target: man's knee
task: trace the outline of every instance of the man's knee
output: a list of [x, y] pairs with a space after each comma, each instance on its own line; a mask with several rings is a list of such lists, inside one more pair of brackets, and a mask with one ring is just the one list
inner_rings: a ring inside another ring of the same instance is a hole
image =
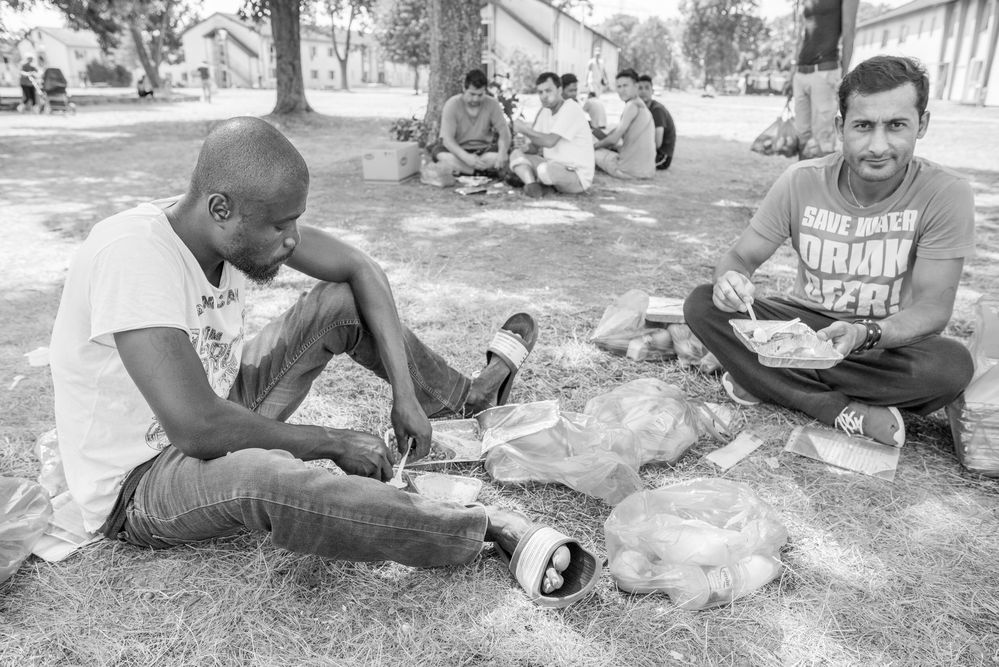
[[974, 373], [974, 364], [972, 356], [966, 347], [959, 342], [955, 340], [938, 336], [933, 338], [932, 350], [926, 357], [930, 363], [923, 370], [923, 378], [935, 388], [940, 396], [947, 398], [948, 402], [958, 396], [968, 385], [971, 381]]
[[703, 321], [706, 317], [714, 308], [712, 297], [713, 291], [713, 284], [703, 284], [694, 288], [685, 300], [683, 306], [685, 321], [689, 323]]
[[305, 464], [285, 450], [269, 450], [257, 448], [251, 448], [228, 453], [220, 462], [228, 468], [225, 477], [230, 480], [233, 497], [256, 497], [281, 491], [290, 484], [289, 475], [298, 473]]

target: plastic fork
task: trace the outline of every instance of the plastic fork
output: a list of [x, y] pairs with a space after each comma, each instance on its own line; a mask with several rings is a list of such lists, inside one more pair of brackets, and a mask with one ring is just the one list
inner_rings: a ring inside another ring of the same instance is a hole
[[413, 438], [409, 438], [407, 441], [407, 448], [400, 461], [397, 469], [393, 477], [387, 484], [399, 489], [403, 489], [407, 486], [407, 482], [402, 479], [402, 473], [408, 457], [413, 445]]

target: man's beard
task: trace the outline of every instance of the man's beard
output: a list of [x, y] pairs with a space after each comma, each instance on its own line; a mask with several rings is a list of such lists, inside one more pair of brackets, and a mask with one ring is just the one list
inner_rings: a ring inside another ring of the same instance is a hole
[[287, 260], [291, 253], [273, 262], [261, 265], [255, 262], [249, 249], [242, 247], [232, 247], [224, 258], [224, 259], [245, 275], [250, 280], [258, 285], [265, 286], [271, 283], [277, 275], [283, 263]]

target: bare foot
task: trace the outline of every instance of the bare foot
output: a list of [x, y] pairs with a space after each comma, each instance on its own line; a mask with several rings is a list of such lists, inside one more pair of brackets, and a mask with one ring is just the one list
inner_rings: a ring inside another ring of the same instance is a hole
[[509, 375], [509, 367], [495, 354], [488, 364], [472, 382], [465, 403], [467, 410], [471, 415], [496, 405], [500, 385]]

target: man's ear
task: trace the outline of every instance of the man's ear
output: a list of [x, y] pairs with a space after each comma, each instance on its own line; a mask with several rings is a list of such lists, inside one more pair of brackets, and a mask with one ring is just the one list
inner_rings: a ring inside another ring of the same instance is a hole
[[232, 214], [231, 203], [228, 197], [223, 194], [215, 193], [208, 196], [208, 207], [209, 213], [214, 221], [219, 224], [225, 224]]
[[917, 135], [917, 139], [922, 139], [925, 135], [928, 128], [930, 117], [930, 113], [927, 109], [920, 117], [919, 122], [919, 126]]
[[837, 114], [834, 119], [835, 128], [841, 145], [844, 141], [843, 131], [844, 129], [844, 120], [841, 115]]

